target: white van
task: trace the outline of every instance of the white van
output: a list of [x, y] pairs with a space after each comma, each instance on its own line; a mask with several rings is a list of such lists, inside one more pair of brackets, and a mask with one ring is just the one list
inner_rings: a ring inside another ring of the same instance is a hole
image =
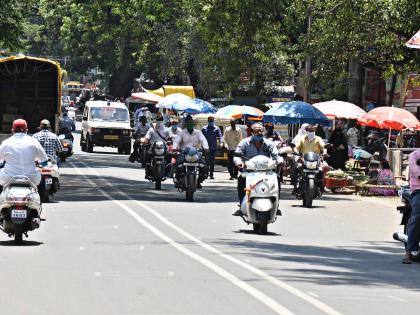
[[85, 106], [82, 119], [82, 126], [80, 143], [82, 151], [93, 152], [94, 146], [113, 147], [117, 147], [120, 154], [125, 154], [129, 155], [131, 152], [131, 130], [129, 113], [127, 108], [124, 103], [105, 101], [88, 101]]

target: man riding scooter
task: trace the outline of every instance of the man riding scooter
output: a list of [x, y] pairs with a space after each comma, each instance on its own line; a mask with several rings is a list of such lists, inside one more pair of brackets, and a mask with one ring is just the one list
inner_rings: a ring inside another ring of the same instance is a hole
[[52, 156], [58, 164], [59, 160], [57, 155], [63, 151], [63, 148], [58, 136], [50, 131], [51, 126], [49, 121], [47, 119], [43, 119], [40, 124], [41, 131], [33, 135], [33, 139], [34, 137], [41, 144], [45, 151], [47, 155]]
[[151, 125], [147, 123], [147, 119], [146, 116], [140, 116], [139, 120], [135, 127], [134, 128], [133, 137], [135, 140], [133, 146], [133, 151], [129, 157], [129, 161], [133, 163], [139, 160], [140, 152], [139, 152], [141, 144], [141, 140], [146, 134], [151, 127]]
[[[242, 140], [238, 145], [236, 149], [235, 154], [234, 160], [235, 164], [240, 170], [244, 169], [245, 164], [244, 163], [245, 161], [257, 156], [261, 155], [269, 157], [275, 161], [279, 164], [282, 162], [282, 158], [279, 156], [277, 148], [273, 142], [267, 139], [265, 139], [263, 133], [264, 129], [262, 123], [254, 123], [251, 127], [251, 131], [252, 135]], [[237, 190], [238, 192], [239, 204], [241, 204], [244, 197], [245, 197], [246, 180], [241, 174], [238, 178]], [[239, 209], [232, 214], [235, 216], [243, 216], [241, 209]], [[277, 215], [281, 215], [281, 211], [277, 209]]]
[[42, 196], [45, 189], [45, 185], [41, 184], [41, 176], [36, 167], [36, 163], [37, 161], [42, 168], [48, 164], [48, 158], [45, 151], [39, 142], [35, 139], [27, 135], [27, 129], [28, 129], [26, 121], [22, 119], [18, 119], [13, 122], [13, 129], [12, 127], [13, 136], [3, 141], [0, 147], [0, 162], [5, 162], [4, 167], [0, 171], [0, 185], [3, 186], [13, 177], [19, 175], [28, 177], [34, 185], [38, 186], [38, 193]]
[[72, 132], [76, 130], [75, 123], [69, 116], [68, 118], [68, 113], [66, 112], [65, 111], [59, 121], [59, 134], [69, 135], [70, 139], [73, 143], [74, 139], [74, 136], [73, 138]]

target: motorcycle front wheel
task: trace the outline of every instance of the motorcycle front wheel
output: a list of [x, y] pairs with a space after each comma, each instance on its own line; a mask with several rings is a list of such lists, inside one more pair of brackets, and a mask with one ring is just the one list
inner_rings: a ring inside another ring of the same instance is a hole
[[162, 171], [161, 165], [155, 165], [155, 173], [154, 171], [155, 177], [155, 189], [157, 190], [161, 190]]
[[303, 200], [303, 206], [309, 208], [313, 207], [312, 206], [314, 194], [315, 184], [315, 182], [313, 178], [310, 178], [305, 181], [305, 188]]
[[186, 200], [192, 202], [194, 198], [195, 186], [196, 178], [195, 174], [188, 174], [187, 176], [186, 195]]

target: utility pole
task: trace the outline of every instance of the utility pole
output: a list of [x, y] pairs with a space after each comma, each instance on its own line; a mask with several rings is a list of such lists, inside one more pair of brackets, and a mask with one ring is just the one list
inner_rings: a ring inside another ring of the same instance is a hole
[[309, 103], [311, 99], [311, 74], [312, 70], [311, 65], [311, 58], [308, 47], [309, 47], [310, 41], [310, 36], [312, 20], [312, 11], [311, 7], [309, 7], [308, 11], [308, 15], [307, 36], [307, 54], [305, 62], [305, 86], [304, 101]]

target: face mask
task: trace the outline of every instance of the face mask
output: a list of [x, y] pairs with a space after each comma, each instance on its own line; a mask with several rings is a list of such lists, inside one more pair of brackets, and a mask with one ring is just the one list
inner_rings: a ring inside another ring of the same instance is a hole
[[263, 135], [259, 134], [257, 135], [253, 135], [252, 137], [253, 141], [258, 142], [263, 142]]
[[177, 131], [178, 125], [172, 125], [172, 129], [175, 131], [176, 129]]
[[190, 124], [187, 124], [186, 127], [187, 131], [191, 133], [192, 133], [194, 129], [194, 125]]
[[214, 126], [214, 122], [208, 122], [208, 126], [214, 127], [212, 126]]
[[235, 124], [231, 124], [231, 127], [234, 131], [236, 129], [236, 125]]
[[156, 123], [156, 127], [159, 128], [161, 128], [163, 126], [163, 122], [161, 121], [157, 121]]
[[309, 140], [310, 140], [314, 139], [315, 136], [315, 132], [308, 132], [307, 130], [306, 134]]

